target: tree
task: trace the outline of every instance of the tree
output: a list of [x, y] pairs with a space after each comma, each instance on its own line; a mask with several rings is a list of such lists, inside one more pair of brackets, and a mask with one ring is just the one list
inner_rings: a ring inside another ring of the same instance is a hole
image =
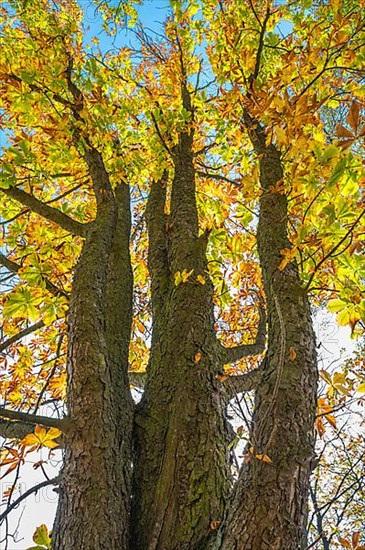
[[[294, 549], [306, 547], [309, 483], [315, 460], [315, 428], [318, 369], [310, 306], [326, 300], [341, 322], [361, 335], [365, 309], [361, 253], [364, 247], [361, 149], [364, 130], [361, 114], [363, 96], [361, 62], [364, 20], [351, 3], [283, 4], [228, 1], [173, 2], [162, 33], [152, 38], [138, 25], [132, 44], [103, 52], [96, 38], [92, 46], [84, 43], [82, 7], [74, 0], [13, 1], [2, 6], [2, 123], [5, 134], [1, 180], [3, 237], [0, 261], [4, 267], [3, 324], [6, 375], [3, 382], [2, 435], [12, 438], [2, 461], [18, 472], [26, 455], [42, 446], [52, 448], [57, 440], [64, 449], [64, 463], [60, 476], [48, 482], [59, 484], [59, 504], [51, 541], [52, 549], [171, 549], [195, 548]], [[237, 481], [233, 484], [230, 459], [235, 438], [225, 414], [233, 396], [255, 390], [255, 402], [244, 462]], [[133, 2], [99, 3], [107, 32], [112, 36], [127, 23], [135, 24], [137, 15]], [[37, 414], [41, 404], [64, 402], [68, 413], [59, 418]], [[330, 137], [325, 109], [346, 114]], [[135, 406], [130, 387], [143, 388], [142, 398]], [[11, 491], [7, 512], [13, 508]]]

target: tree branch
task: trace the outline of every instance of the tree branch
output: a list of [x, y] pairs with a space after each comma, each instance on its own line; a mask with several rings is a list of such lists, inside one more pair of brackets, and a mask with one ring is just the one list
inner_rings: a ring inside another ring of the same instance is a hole
[[[4, 265], [8, 269], [14, 273], [18, 273], [22, 266], [19, 264], [9, 259], [4, 255], [0, 252], [0, 264]], [[51, 293], [56, 296], [63, 296], [69, 298], [68, 294], [64, 291], [55, 285], [45, 277], [42, 278], [45, 284], [45, 288]]]
[[34, 324], [24, 329], [0, 343], [0, 352], [4, 351], [4, 350], [12, 344], [20, 340], [24, 337], [44, 327], [44, 322], [41, 320]]
[[77, 236], [85, 237], [88, 229], [88, 224], [81, 223], [71, 218], [57, 209], [47, 204], [21, 189], [16, 187], [10, 187], [8, 188], [0, 188], [1, 193], [2, 192], [11, 198], [19, 202], [44, 218], [56, 224], [67, 231]]
[[21, 266], [15, 262], [9, 259], [4, 255], [1, 252], [0, 255], [0, 264], [7, 268], [10, 271], [14, 273], [17, 273]]
[[0, 437], [5, 438], [23, 439], [27, 435], [33, 432], [34, 428], [34, 424], [30, 423], [15, 421], [11, 421], [0, 419]]
[[226, 390], [226, 394], [229, 401], [238, 394], [251, 391], [256, 388], [260, 380], [262, 374], [262, 370], [261, 366], [253, 370], [243, 374], [234, 376], [227, 376], [223, 381], [224, 386]]
[[41, 489], [47, 486], [52, 485], [57, 485], [60, 480], [60, 476], [56, 477], [42, 482], [29, 489], [24, 493], [17, 498], [14, 502], [9, 505], [6, 509], [0, 516], [0, 522], [4, 520], [13, 509], [17, 507], [20, 503], [33, 493], [37, 493]]
[[266, 330], [266, 315], [263, 309], [260, 306], [260, 317], [258, 329], [255, 341], [253, 344], [245, 344], [227, 348], [219, 341], [220, 349], [220, 357], [223, 364], [228, 364], [236, 362], [242, 358], [261, 354], [265, 350]]
[[61, 419], [27, 413], [19, 411], [10, 410], [2, 407], [0, 407], [0, 418], [7, 418], [7, 419], [19, 421], [35, 425], [40, 425], [46, 427], [54, 427], [63, 430], [67, 426], [68, 422], [68, 418]]

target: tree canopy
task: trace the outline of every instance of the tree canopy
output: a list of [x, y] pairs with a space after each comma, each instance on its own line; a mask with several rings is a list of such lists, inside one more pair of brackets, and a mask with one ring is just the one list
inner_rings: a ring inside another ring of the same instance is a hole
[[[3, 522], [20, 501], [15, 491], [24, 461], [42, 448], [63, 448], [63, 471], [43, 483], [60, 485], [58, 510], [52, 537], [41, 526], [34, 537], [36, 548], [125, 550], [132, 549], [282, 549], [346, 547], [360, 550], [365, 543], [361, 497], [365, 482], [364, 441], [361, 432], [365, 390], [363, 344], [365, 321], [365, 204], [364, 200], [365, 86], [365, 19], [358, 3], [351, 0], [305, 0], [278, 2], [270, 0], [171, 0], [152, 30], [140, 23], [141, 1], [93, 2], [99, 23], [87, 29], [86, 4], [72, 0], [13, 0], [1, 3], [0, 124], [2, 147], [0, 183], [1, 265], [1, 379], [0, 435], [5, 438], [1, 458], [5, 478], [15, 482], [4, 498]], [[323, 306], [360, 342], [358, 354], [342, 363], [318, 369], [312, 313]], [[240, 418], [235, 430], [229, 425], [227, 408]], [[239, 463], [234, 450], [244, 445]], [[47, 458], [37, 465], [49, 471]]]

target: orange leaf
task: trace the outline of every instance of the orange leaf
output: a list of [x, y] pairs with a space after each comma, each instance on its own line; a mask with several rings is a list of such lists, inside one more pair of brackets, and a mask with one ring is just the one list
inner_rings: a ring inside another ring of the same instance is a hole
[[357, 531], [352, 533], [352, 544], [353, 548], [357, 548], [358, 546], [360, 536], [360, 532]]
[[256, 459], [261, 460], [266, 463], [272, 463], [272, 461], [270, 457], [268, 455], [264, 454], [256, 454]]
[[7, 475], [13, 471], [15, 469], [16, 469], [19, 463], [18, 461], [14, 462], [13, 462], [6, 471], [0, 478], [1, 479], [2, 479]]
[[357, 139], [353, 138], [351, 139], [346, 139], [339, 143], [339, 146], [344, 150], [345, 150], [351, 146], [356, 140]]
[[297, 355], [295, 348], [292, 346], [291, 348], [290, 346], [289, 352], [289, 356], [291, 361], [294, 361], [296, 359]]
[[317, 418], [315, 422], [316, 428], [321, 439], [324, 434], [325, 432], [325, 428], [323, 423], [322, 418]]
[[222, 522], [219, 520], [213, 520], [210, 525], [210, 529], [212, 530], [216, 530], [220, 524]]
[[339, 541], [343, 547], [347, 548], [351, 550], [351, 543], [347, 540], [341, 537], [339, 537]]
[[202, 356], [200, 352], [197, 352], [195, 355], [195, 363], [197, 363], [201, 360], [201, 356]]

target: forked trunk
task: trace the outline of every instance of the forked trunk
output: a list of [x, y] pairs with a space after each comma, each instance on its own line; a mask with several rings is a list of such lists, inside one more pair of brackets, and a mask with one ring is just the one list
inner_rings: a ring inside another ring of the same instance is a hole
[[[227, 450], [228, 442], [227, 427], [224, 420], [224, 404], [216, 375], [221, 369], [216, 338], [214, 332], [213, 305], [213, 289], [208, 277], [205, 252], [207, 235], [198, 236], [198, 224], [195, 193], [195, 177], [192, 159], [192, 134], [181, 134], [179, 146], [174, 151], [174, 174], [172, 186], [171, 211], [168, 217], [164, 214], [166, 189], [164, 180], [153, 184], [148, 207], [149, 251], [149, 264], [152, 280], [153, 329], [152, 346], [145, 392], [136, 416], [135, 443], [135, 477], [131, 548], [141, 550], [175, 550], [204, 548], [211, 533], [212, 522], [219, 521], [223, 514], [230, 485]], [[185, 282], [175, 279], [184, 272], [187, 278]], [[199, 282], [198, 276], [203, 277], [205, 284]]]

